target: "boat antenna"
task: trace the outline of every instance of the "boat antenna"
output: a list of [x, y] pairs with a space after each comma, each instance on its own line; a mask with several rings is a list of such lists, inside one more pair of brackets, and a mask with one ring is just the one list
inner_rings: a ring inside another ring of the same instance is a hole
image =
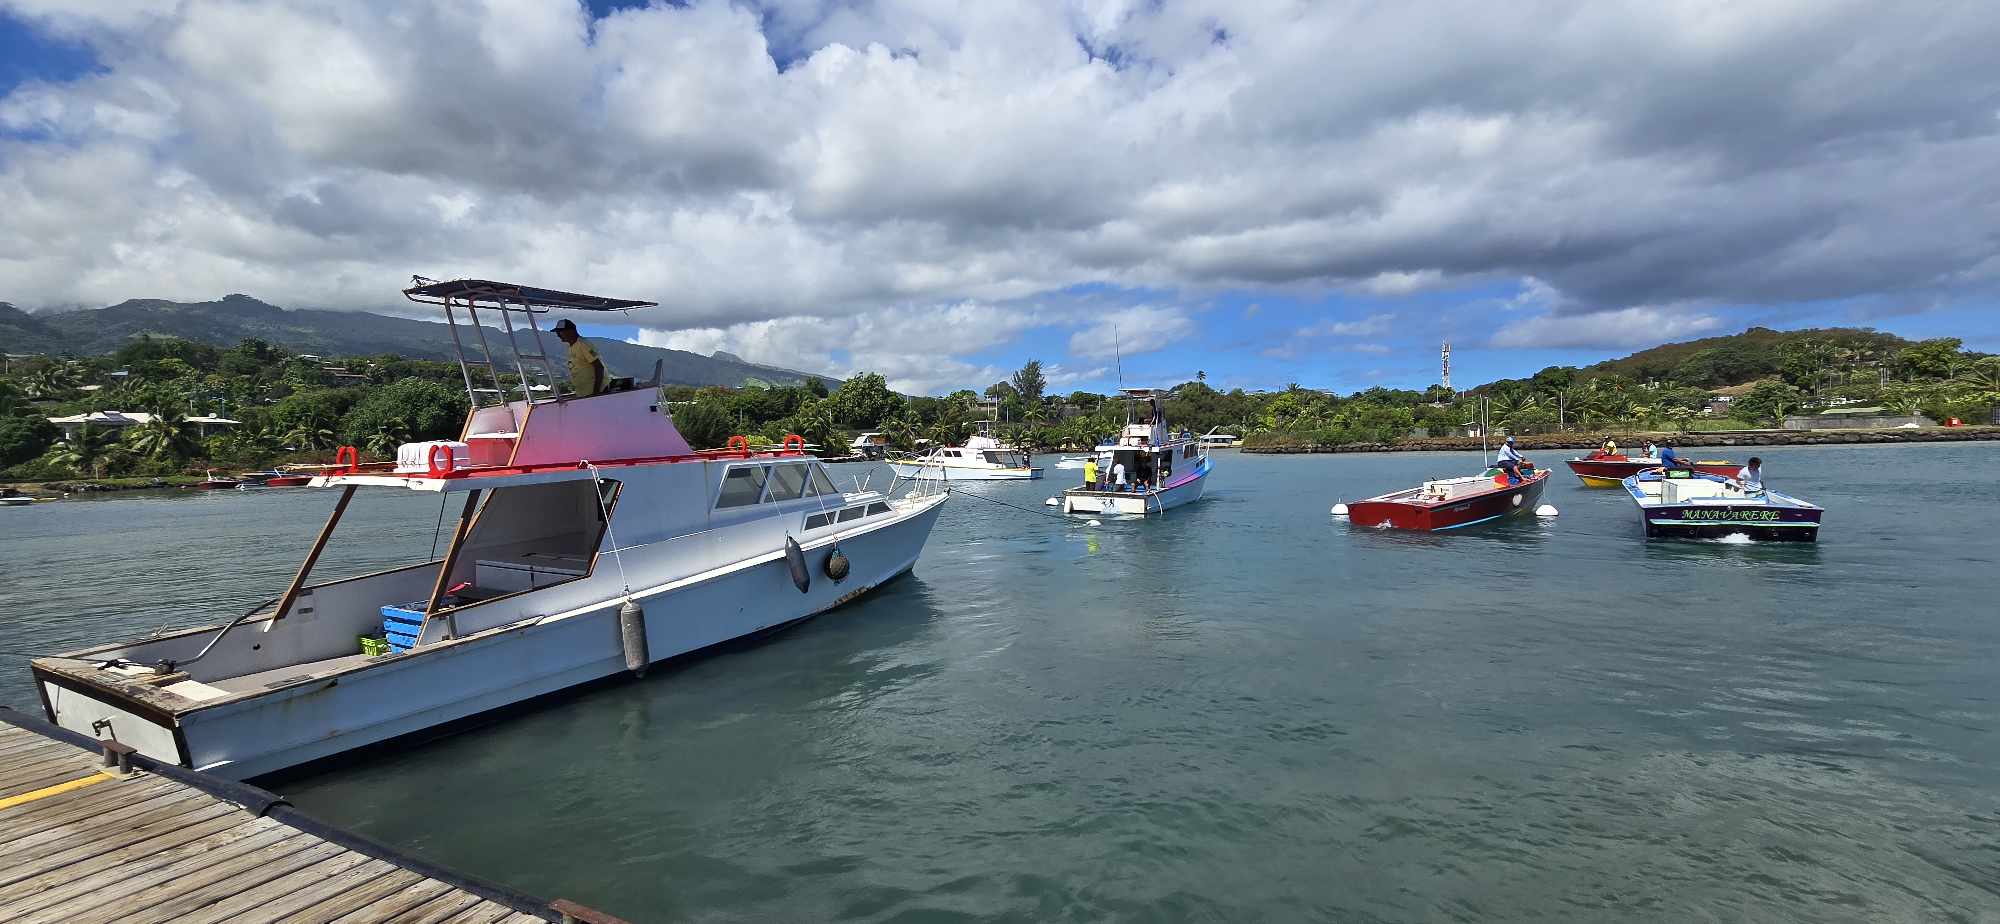
[[1114, 323], [1112, 330], [1114, 337], [1114, 351], [1117, 374], [1117, 384], [1122, 391], [1122, 348], [1120, 345], [1117, 326]]

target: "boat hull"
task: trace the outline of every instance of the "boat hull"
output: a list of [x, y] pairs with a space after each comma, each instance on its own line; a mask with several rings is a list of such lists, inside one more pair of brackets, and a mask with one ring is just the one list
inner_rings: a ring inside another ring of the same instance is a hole
[[1718, 539], [1741, 535], [1755, 541], [1816, 542], [1823, 509], [1774, 508], [1757, 505], [1731, 506], [1704, 504], [1641, 506], [1640, 517], [1648, 537], [1669, 538]]
[[1360, 527], [1404, 529], [1437, 532], [1475, 526], [1531, 513], [1537, 505], [1551, 473], [1547, 471], [1539, 471], [1519, 484], [1495, 487], [1492, 491], [1439, 503], [1371, 499], [1348, 504], [1349, 525]]
[[[37, 666], [35, 676], [52, 722], [97, 738], [91, 724], [103, 719], [148, 755], [235, 779], [253, 778], [455, 722], [626, 672], [618, 615], [619, 600], [592, 609], [517, 623], [369, 661], [365, 667], [285, 686], [256, 697], [225, 702], [173, 716], [89, 688]], [[903, 516], [864, 532], [824, 537], [802, 547], [813, 580], [804, 594], [796, 588], [782, 552], [641, 594], [649, 661], [657, 662], [782, 628], [844, 604], [912, 569], [942, 508], [943, 494]], [[825, 563], [836, 543], [851, 565], [847, 578], [837, 583], [825, 575]]]
[[1043, 478], [1043, 468], [985, 468], [946, 466], [897, 462], [890, 466], [899, 477], [951, 481], [1026, 480]]
[[[1660, 461], [1650, 458], [1626, 458], [1594, 459], [1586, 457], [1566, 460], [1566, 464], [1587, 488], [1618, 488], [1626, 478], [1648, 469], [1660, 467]], [[1734, 461], [1704, 460], [1693, 463], [1696, 471], [1728, 477], [1734, 475], [1740, 467]]]
[[1197, 467], [1186, 475], [1171, 481], [1161, 490], [1145, 494], [1126, 492], [1100, 492], [1076, 488], [1064, 492], [1061, 510], [1067, 514], [1099, 514], [1142, 515], [1158, 513], [1199, 500], [1204, 495], [1206, 478], [1213, 465], [1203, 456]]
[[268, 479], [262, 483], [267, 487], [295, 487], [309, 485], [312, 476], [280, 476]]

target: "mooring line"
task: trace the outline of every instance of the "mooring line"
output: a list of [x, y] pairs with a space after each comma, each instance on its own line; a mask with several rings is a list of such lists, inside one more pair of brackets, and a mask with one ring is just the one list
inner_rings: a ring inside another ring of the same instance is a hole
[[1069, 517], [1059, 514], [1051, 514], [1043, 510], [1037, 510], [1030, 508], [954, 488], [947, 487], [948, 493], [969, 497], [1011, 508], [1024, 512], [1054, 519], [1067, 523], [1071, 521]]

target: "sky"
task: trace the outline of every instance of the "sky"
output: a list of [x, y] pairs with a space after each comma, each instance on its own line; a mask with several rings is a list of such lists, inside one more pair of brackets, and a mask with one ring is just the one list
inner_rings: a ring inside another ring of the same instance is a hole
[[1179, 383], [1202, 372], [1221, 389], [1429, 387], [1448, 339], [1458, 386], [1749, 327], [1871, 326], [1912, 337], [1962, 336], [1970, 348], [2000, 352], [2000, 6], [1979, 0], [1904, 5], [1844, 0], [1483, 2], [773, 0], [642, 4], [561, 0], [0, 0], [0, 299], [34, 311], [246, 293], [286, 307], [414, 312], [395, 293], [411, 276], [496, 278], [661, 303], [659, 308], [582, 323], [587, 333], [834, 374], [876, 370], [908, 394], [982, 388], [1035, 357], [1058, 391]]

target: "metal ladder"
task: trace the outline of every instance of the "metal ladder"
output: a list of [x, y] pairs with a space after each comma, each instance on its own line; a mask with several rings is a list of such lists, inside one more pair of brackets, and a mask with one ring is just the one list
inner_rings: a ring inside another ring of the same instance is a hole
[[[475, 306], [469, 300], [456, 303], [448, 298], [444, 305], [448, 328], [455, 345], [470, 406], [475, 409], [498, 406], [507, 407], [514, 435], [520, 433], [521, 423], [499, 374]], [[551, 399], [558, 396], [546, 353], [541, 349], [540, 332], [535, 328], [531, 312], [528, 326], [536, 332], [537, 352], [523, 356], [509, 315], [513, 312], [503, 303], [499, 310], [509, 345], [515, 355], [515, 365], [525, 400], [532, 403], [535, 399], [525, 360], [533, 361], [549, 388]], [[479, 348], [479, 358], [471, 358], [456, 321], [455, 308], [464, 308]], [[475, 385], [471, 371], [472, 367], [483, 367], [493, 387], [486, 389]]]

